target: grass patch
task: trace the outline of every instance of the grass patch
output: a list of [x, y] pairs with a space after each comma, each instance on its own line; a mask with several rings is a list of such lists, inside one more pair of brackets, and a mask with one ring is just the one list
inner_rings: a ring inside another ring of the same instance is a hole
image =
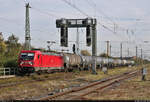
[[[48, 80], [42, 81], [38, 81], [30, 83], [29, 83], [22, 85], [18, 85], [16, 88], [15, 86], [11, 87], [15, 90], [8, 89], [8, 90], [4, 88], [0, 89], [1, 96], [0, 94], [0, 99], [5, 99], [2, 96], [5, 94], [9, 93], [9, 96], [12, 96], [13, 94], [17, 94], [16, 97], [17, 98], [22, 97], [28, 97], [41, 95], [45, 92], [48, 92], [53, 90], [56, 89], [66, 88], [72, 85], [77, 84], [82, 84], [83, 82], [90, 81], [98, 80], [104, 78], [109, 77], [111, 75], [121, 74], [121, 73], [132, 70], [138, 69], [141, 67], [124, 67], [120, 68], [110, 69], [108, 71], [108, 75], [104, 74], [101, 70], [97, 70], [98, 75], [94, 75], [89, 71], [84, 71], [80, 72], [77, 70], [73, 72], [63, 73], [58, 72], [51, 74], [34, 75], [32, 76], [26, 77], [28, 76], [22, 77], [17, 77], [6, 80], [0, 80], [0, 84], [3, 83], [18, 82], [28, 80], [35, 80], [45, 78], [51, 78]], [[82, 79], [85, 81], [78, 80], [76, 79]], [[27, 91], [25, 94], [24, 92], [27, 90]], [[2, 90], [3, 93], [1, 93]], [[115, 96], [118, 97], [120, 96]], [[15, 97], [13, 97], [14, 98], [15, 100]], [[112, 99], [111, 97], [110, 99]], [[5, 91], [6, 90], [8, 91]]]
[[[147, 76], [146, 74], [147, 81], [141, 81], [142, 77], [141, 75], [134, 78], [134, 79], [126, 81], [120, 85], [121, 86], [114, 88], [116, 89], [112, 89], [108, 91], [103, 92], [98, 95], [94, 96], [89, 96], [88, 98], [92, 100], [150, 100], [150, 95], [149, 97], [150, 91], [149, 92], [150, 88], [150, 81], [147, 79], [150, 79], [150, 65], [148, 65], [147, 68]], [[126, 68], [124, 69], [120, 69], [113, 71], [111, 71], [111, 74], [116, 73], [118, 73], [124, 71], [128, 71], [132, 69], [136, 70], [134, 69], [140, 69], [141, 67], [142, 66], [138, 66], [137, 68], [136, 67], [132, 67], [131, 69], [127, 70]]]

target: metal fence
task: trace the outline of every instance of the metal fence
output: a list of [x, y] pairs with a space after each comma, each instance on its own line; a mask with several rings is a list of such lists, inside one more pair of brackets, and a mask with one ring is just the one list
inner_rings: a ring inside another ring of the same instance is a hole
[[16, 75], [17, 71], [17, 68], [0, 68], [0, 76], [11, 75]]

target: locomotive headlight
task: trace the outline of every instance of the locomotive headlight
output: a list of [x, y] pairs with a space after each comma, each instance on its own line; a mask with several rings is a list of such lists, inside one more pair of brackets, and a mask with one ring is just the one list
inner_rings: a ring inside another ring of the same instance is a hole
[[33, 62], [29, 62], [30, 65], [33, 65]]
[[21, 65], [25, 62], [21, 62], [20, 65]]

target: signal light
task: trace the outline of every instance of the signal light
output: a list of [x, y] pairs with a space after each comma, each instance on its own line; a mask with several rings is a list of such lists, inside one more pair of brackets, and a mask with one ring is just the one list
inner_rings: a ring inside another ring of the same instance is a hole
[[92, 27], [91, 26], [87, 26], [86, 29], [86, 42], [87, 46], [90, 46], [91, 45], [91, 41], [92, 37], [91, 39], [92, 35], [91, 37], [92, 33]]
[[72, 48], [74, 55], [75, 53], [75, 45], [74, 43]]
[[61, 45], [61, 46], [68, 47], [68, 28], [66, 27], [61, 27], [61, 43], [60, 41]]

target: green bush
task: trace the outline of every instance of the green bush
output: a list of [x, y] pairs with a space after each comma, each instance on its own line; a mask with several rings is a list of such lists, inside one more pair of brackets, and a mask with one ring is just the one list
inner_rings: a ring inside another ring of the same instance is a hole
[[0, 60], [0, 67], [3, 67], [4, 63], [3, 60]]
[[12, 58], [12, 59], [5, 60], [4, 65], [4, 67], [17, 67], [18, 66], [17, 63], [17, 59], [16, 58]]

